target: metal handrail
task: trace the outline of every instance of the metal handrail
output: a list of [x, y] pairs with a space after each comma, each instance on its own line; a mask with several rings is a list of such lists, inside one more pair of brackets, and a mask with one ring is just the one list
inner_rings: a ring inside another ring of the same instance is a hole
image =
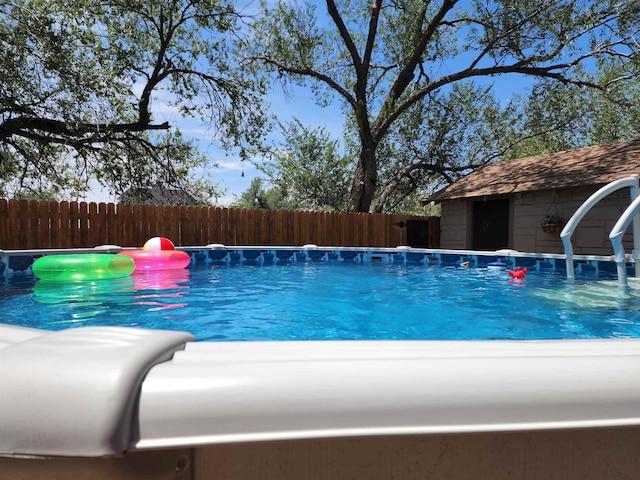
[[616, 265], [619, 285], [624, 288], [628, 288], [628, 284], [626, 266], [627, 259], [622, 242], [623, 236], [632, 220], [634, 225], [634, 248], [630, 259], [635, 263], [635, 270], [636, 276], [639, 276], [640, 270], [640, 263], [638, 259], [640, 255], [640, 249], [637, 241], [638, 233], [640, 230], [640, 196], [637, 196], [617, 221], [610, 233], [609, 238], [612, 243], [614, 251], [614, 258]]
[[[612, 193], [618, 190], [626, 187], [630, 187], [632, 206], [640, 196], [640, 177], [636, 174], [632, 175], [612, 182], [601, 188], [589, 197], [574, 213], [561, 232], [560, 237], [564, 247], [566, 260], [567, 277], [569, 281], [575, 281], [575, 276], [571, 238], [578, 224], [589, 211], [594, 206], [601, 200]], [[634, 251], [640, 251], [640, 214], [638, 214], [634, 220]], [[612, 237], [616, 228], [615, 226], [610, 235], [611, 240], [614, 248], [614, 255], [619, 256], [616, 248], [620, 249], [622, 235], [620, 235], [620, 246], [616, 246]], [[636, 263], [636, 275], [640, 275], [640, 263]], [[629, 218], [629, 222], [622, 222], [626, 224], [622, 233], [623, 234], [632, 218]], [[631, 206], [625, 212], [616, 225], [617, 226], [625, 215]], [[626, 287], [626, 271], [625, 269], [624, 279]], [[619, 281], [620, 283], [620, 270], [618, 267]], [[621, 254], [624, 256], [624, 249]]]

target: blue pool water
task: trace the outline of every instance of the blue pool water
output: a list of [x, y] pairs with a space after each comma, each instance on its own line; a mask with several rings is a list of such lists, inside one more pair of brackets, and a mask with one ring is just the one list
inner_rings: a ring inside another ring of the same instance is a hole
[[82, 326], [113, 325], [190, 331], [197, 339], [212, 341], [394, 339], [550, 339], [640, 337], [640, 298], [635, 293], [621, 293], [614, 280], [581, 279], [574, 285], [568, 285], [565, 277], [557, 273], [530, 273], [522, 283], [511, 280], [506, 271], [483, 268], [435, 268], [415, 265], [368, 263], [305, 263], [263, 266], [233, 265], [201, 266], [192, 269], [139, 274], [120, 279], [64, 284], [37, 281], [29, 275], [14, 276], [0, 283], [0, 322], [23, 326], [56, 330]]

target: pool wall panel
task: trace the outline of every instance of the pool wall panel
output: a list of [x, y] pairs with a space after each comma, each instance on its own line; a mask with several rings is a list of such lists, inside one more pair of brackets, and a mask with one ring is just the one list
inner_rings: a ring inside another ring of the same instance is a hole
[[290, 480], [388, 480], [393, 479], [414, 480], [637, 480], [640, 476], [640, 461], [637, 453], [640, 448], [640, 429], [599, 429], [595, 430], [523, 432], [481, 434], [332, 439], [213, 446], [196, 450], [193, 461], [194, 479], [262, 480], [267, 479]]
[[[422, 264], [426, 266], [486, 268], [489, 263], [498, 261], [506, 264], [507, 269], [517, 266], [526, 266], [530, 272], [566, 272], [566, 261], [564, 255], [527, 253], [510, 251], [485, 252], [412, 248], [408, 247], [386, 248], [338, 247], [308, 245], [300, 247], [240, 246], [225, 246], [218, 243], [207, 246], [196, 246], [179, 248], [191, 254], [192, 259], [190, 268], [207, 265], [241, 264], [254, 265], [270, 265], [276, 263], [345, 262], [371, 262], [413, 264]], [[44, 255], [67, 253], [96, 253], [96, 249], [84, 249], [62, 250], [26, 250], [0, 251], [0, 278], [12, 276], [16, 274], [31, 274], [31, 266], [34, 260]], [[616, 273], [616, 266], [612, 256], [577, 256], [573, 257], [576, 275], [585, 275], [596, 278], [602, 273], [610, 277]], [[117, 253], [123, 249], [117, 246], [97, 247], [104, 253]], [[628, 277], [635, 277], [635, 267], [630, 262], [627, 266]]]
[[119, 456], [102, 458], [0, 458], [0, 480], [50, 480], [55, 477], [70, 480], [295, 480], [513, 480], [637, 480], [640, 476], [640, 428], [613, 428], [607, 429], [487, 433], [474, 434], [347, 438], [216, 445], [191, 449], [168, 449], [140, 452], [129, 452]]

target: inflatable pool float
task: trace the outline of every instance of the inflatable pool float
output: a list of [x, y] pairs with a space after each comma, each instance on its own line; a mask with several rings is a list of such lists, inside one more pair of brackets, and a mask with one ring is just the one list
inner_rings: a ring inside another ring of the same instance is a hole
[[63, 254], [59, 255], [50, 255], [38, 258], [31, 267], [35, 276], [42, 280], [57, 281], [80, 281], [106, 279], [126, 277], [134, 271], [135, 265], [132, 259], [115, 254]]
[[189, 254], [183, 251], [179, 251], [175, 250], [174, 244], [168, 239], [164, 237], [153, 237], [146, 242], [141, 250], [126, 250], [119, 252], [120, 255], [127, 256], [133, 259], [136, 272], [143, 271], [149, 271], [179, 269], [185, 268], [190, 264], [191, 258]]
[[118, 255], [128, 257], [132, 259], [135, 265], [135, 272], [160, 270], [179, 269], [185, 268], [189, 265], [191, 258], [189, 254], [183, 251], [173, 250], [125, 250], [118, 253]]
[[508, 272], [509, 276], [515, 279], [524, 279], [527, 272], [527, 268], [516, 267], [512, 270], [508, 270]]
[[175, 247], [172, 241], [165, 237], [154, 237], [146, 241], [143, 246], [143, 250], [174, 250]]

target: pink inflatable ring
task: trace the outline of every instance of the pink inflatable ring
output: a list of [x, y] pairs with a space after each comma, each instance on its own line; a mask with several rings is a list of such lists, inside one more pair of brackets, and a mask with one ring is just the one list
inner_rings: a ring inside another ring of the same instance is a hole
[[175, 250], [122, 250], [118, 255], [125, 255], [133, 259], [135, 266], [134, 272], [158, 270], [179, 269], [185, 268], [190, 264], [191, 258], [189, 254], [183, 251]]

